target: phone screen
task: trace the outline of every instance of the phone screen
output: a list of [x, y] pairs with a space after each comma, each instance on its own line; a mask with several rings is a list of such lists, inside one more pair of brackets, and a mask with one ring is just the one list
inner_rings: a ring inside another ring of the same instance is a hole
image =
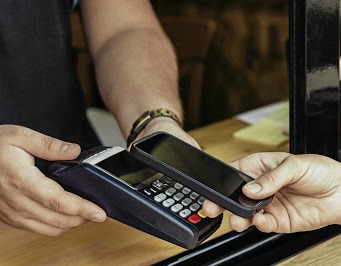
[[243, 185], [252, 180], [252, 178], [233, 168], [213, 157], [199, 150], [184, 142], [166, 134], [157, 134], [152, 137], [136, 144], [137, 148], [163, 162], [171, 167], [176, 169], [188, 176], [211, 188], [219, 193], [237, 201], [242, 189]]
[[107, 171], [123, 181], [125, 183], [131, 186], [136, 189], [139, 189], [147, 186], [155, 180], [160, 179], [163, 175], [155, 170], [148, 167], [129, 155], [128, 151], [122, 151], [98, 163], [97, 162], [97, 166]]

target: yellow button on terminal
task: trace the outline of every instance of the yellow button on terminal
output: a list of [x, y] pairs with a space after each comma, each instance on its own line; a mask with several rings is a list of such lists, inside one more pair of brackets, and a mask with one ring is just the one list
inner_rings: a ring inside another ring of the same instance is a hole
[[207, 217], [202, 210], [202, 208], [198, 213], [198, 215], [202, 218], [206, 218]]

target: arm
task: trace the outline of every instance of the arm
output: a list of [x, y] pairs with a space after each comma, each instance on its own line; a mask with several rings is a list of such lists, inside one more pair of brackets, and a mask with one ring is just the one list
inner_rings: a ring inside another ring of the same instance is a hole
[[[162, 107], [167, 108], [176, 113], [178, 117], [182, 118], [182, 110], [178, 93], [178, 83], [176, 58], [172, 46], [160, 26], [148, 0], [100, 0], [96, 1], [88, 0], [81, 0], [81, 14], [90, 51], [94, 62], [99, 89], [102, 97], [108, 109], [114, 114], [121, 128], [123, 135], [127, 137], [134, 122], [145, 111]], [[171, 119], [163, 118], [158, 118], [157, 121], [175, 129], [176, 125]], [[158, 130], [160, 126], [154, 125]]]

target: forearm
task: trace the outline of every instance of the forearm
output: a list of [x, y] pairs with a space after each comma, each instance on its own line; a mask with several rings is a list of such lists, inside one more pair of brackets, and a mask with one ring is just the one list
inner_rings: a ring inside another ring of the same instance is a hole
[[116, 117], [125, 137], [128, 135], [132, 125], [137, 118], [145, 111], [162, 107], [170, 109], [178, 115], [178, 117], [182, 117], [182, 110], [178, 92], [178, 83], [177, 64], [173, 48], [168, 40], [160, 30], [156, 28], [143, 28], [136, 27], [131, 29], [119, 32], [106, 42], [94, 57], [97, 79], [99, 88], [104, 101], [108, 108]]

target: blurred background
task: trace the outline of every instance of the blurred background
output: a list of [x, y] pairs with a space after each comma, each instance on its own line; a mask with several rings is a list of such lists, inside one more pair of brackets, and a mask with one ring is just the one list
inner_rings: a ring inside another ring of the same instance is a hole
[[[274, 102], [287, 99], [289, 94], [288, 83], [287, 45], [288, 35], [288, 1], [272, 0], [246, 0], [242, 1], [232, 0], [227, 1], [223, 0], [151, 0], [156, 12], [166, 32], [173, 43], [178, 56], [180, 68], [180, 90], [184, 105], [186, 129], [192, 129], [227, 118], [250, 109]], [[82, 36], [77, 14], [73, 15], [73, 37], [74, 47], [77, 53], [78, 68], [88, 106], [101, 106], [101, 101], [95, 91], [96, 83], [92, 72], [92, 68]]]

